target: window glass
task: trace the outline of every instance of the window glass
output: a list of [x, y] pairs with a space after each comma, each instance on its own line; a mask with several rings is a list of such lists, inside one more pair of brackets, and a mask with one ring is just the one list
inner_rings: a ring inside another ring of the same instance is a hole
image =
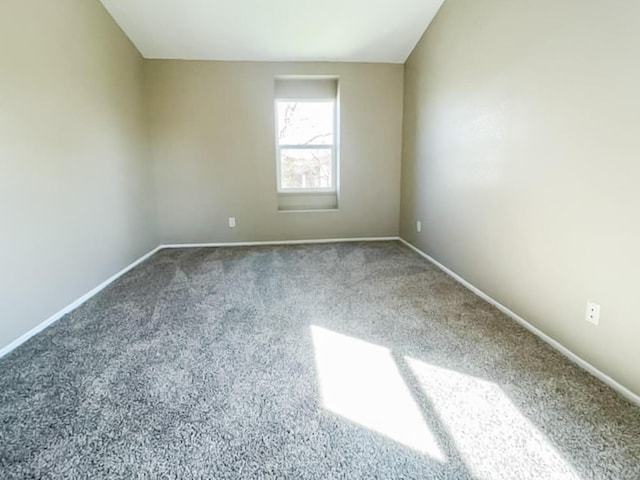
[[278, 133], [279, 145], [332, 145], [334, 141], [334, 101], [277, 101]]
[[286, 189], [327, 189], [333, 187], [332, 176], [333, 157], [331, 149], [306, 149], [280, 148], [281, 174], [281, 188]]
[[276, 103], [278, 166], [278, 191], [335, 191], [336, 177], [335, 122], [335, 101], [330, 99], [290, 100], [278, 99]]

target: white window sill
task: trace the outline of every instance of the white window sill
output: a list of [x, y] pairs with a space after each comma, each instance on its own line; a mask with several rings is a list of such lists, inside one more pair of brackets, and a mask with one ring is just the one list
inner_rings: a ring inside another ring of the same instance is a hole
[[335, 211], [338, 209], [338, 194], [334, 191], [329, 192], [307, 191], [302, 192], [281, 192], [277, 194], [278, 212], [284, 212]]

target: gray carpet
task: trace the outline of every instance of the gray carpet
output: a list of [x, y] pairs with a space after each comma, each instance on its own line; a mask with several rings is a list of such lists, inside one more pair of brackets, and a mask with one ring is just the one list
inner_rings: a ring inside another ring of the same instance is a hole
[[482, 479], [640, 479], [640, 410], [397, 242], [242, 248], [163, 250], [0, 362], [0, 478], [145, 478]]

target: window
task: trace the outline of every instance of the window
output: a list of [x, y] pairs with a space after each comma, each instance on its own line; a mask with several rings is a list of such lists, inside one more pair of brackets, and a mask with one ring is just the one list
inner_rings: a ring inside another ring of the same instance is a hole
[[339, 117], [338, 80], [334, 77], [281, 77], [275, 79], [275, 124], [278, 206], [279, 210], [322, 210], [338, 208], [339, 173]]
[[278, 190], [282, 192], [291, 191], [336, 191], [335, 108], [335, 100], [286, 100], [278, 99], [276, 103], [277, 123]]

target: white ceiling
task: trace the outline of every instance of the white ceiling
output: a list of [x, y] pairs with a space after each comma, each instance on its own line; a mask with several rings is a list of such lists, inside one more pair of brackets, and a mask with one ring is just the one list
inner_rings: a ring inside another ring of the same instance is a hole
[[190, 59], [242, 61], [330, 61], [403, 63], [406, 59], [445, 0], [150, 0], [100, 0], [145, 58]]

